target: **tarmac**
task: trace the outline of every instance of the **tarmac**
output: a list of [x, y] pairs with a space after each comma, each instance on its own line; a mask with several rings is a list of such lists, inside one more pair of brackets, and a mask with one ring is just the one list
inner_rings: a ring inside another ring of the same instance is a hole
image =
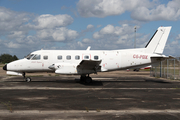
[[8, 76], [1, 73], [0, 80], [0, 120], [7, 120], [11, 119], [16, 120], [22, 119], [31, 120], [38, 119], [49, 120], [53, 119], [58, 120], [62, 119], [69, 120], [102, 120], [100, 119], [107, 120], [180, 120], [180, 82], [177, 80], [169, 80], [157, 78], [149, 77], [149, 72], [117, 71], [113, 72], [98, 73], [98, 75], [92, 75], [93, 82], [89, 84], [83, 83], [79, 81], [79, 76], [72, 76], [58, 75], [46, 73], [40, 75], [34, 74], [36, 75], [30, 74], [32, 81], [28, 83], [20, 76]]

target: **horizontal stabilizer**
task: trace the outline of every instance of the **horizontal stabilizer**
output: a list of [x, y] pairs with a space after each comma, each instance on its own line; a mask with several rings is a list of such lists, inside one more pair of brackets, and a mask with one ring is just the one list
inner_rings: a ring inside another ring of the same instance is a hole
[[152, 64], [153, 63], [162, 61], [166, 59], [176, 59], [174, 57], [170, 56], [154, 56], [156, 57], [151, 57]]

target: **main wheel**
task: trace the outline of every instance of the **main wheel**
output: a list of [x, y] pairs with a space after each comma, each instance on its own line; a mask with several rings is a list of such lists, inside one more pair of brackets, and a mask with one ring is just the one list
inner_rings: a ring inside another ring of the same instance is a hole
[[26, 82], [31, 82], [31, 78], [30, 77], [26, 77], [28, 78], [25, 78]]
[[87, 83], [91, 83], [92, 82], [92, 78], [90, 77], [86, 77], [85, 82]]
[[85, 82], [86, 76], [81, 76], [80, 79], [83, 83], [84, 80]]

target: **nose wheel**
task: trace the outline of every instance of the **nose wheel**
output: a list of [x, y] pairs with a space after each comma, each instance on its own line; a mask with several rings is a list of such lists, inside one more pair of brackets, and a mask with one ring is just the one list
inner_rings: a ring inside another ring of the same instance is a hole
[[31, 82], [31, 78], [30, 77], [26, 77], [25, 75], [25, 71], [23, 74], [23, 76], [26, 82]]
[[31, 82], [31, 78], [30, 77], [26, 77], [28, 78], [25, 78], [26, 82]]

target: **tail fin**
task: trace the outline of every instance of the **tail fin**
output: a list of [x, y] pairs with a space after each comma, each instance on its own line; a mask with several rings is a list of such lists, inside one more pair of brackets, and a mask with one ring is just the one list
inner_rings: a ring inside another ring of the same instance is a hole
[[153, 53], [162, 54], [166, 43], [168, 37], [171, 29], [171, 25], [170, 27], [159, 27], [158, 29], [154, 34], [146, 46], [145, 46], [147, 54], [148, 53]]

